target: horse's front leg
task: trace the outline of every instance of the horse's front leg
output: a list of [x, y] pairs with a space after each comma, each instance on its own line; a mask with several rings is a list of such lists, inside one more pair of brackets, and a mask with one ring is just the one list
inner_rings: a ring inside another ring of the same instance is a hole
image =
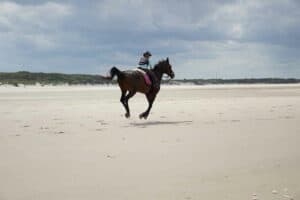
[[147, 119], [148, 116], [152, 107], [154, 101], [156, 96], [156, 93], [151, 93], [146, 95], [148, 102], [148, 106], [147, 110], [139, 115], [140, 119], [145, 118], [143, 119]]

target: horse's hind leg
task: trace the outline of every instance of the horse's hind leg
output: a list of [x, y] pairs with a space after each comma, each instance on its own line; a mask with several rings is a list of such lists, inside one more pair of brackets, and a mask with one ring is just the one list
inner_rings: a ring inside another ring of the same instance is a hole
[[122, 94], [120, 100], [120, 101], [123, 105], [126, 111], [125, 117], [126, 115], [126, 118], [129, 112], [129, 110], [126, 100], [126, 91], [127, 93], [126, 89], [124, 92], [122, 89]]
[[125, 103], [126, 107], [125, 105], [126, 111], [125, 117], [127, 118], [130, 117], [130, 111], [128, 103], [128, 100], [136, 94], [136, 92], [134, 91], [128, 91], [130, 92], [126, 95], [125, 99]]

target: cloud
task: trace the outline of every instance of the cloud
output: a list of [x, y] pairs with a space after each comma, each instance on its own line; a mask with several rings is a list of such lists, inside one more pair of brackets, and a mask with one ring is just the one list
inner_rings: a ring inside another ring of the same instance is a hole
[[55, 35], [56, 35], [55, 31], [60, 29], [62, 25], [61, 20], [68, 16], [72, 15], [72, 10], [70, 6], [65, 5], [56, 3], [48, 2], [38, 5], [22, 5], [12, 2], [0, 2], [0, 24], [1, 38], [5, 39], [10, 39], [11, 43], [28, 45], [33, 46], [40, 49], [50, 49], [55, 47], [58, 45], [58, 41], [56, 41]]
[[214, 77], [217, 73], [221, 77], [245, 77], [249, 76], [258, 77], [267, 76], [300, 77], [299, 66], [300, 29], [299, 2], [294, 0], [252, 1], [223, 0], [207, 1], [192, 0], [184, 1], [175, 0], [158, 1], [132, 0], [102, 1], [57, 0], [47, 1], [20, 0], [0, 2], [0, 50], [4, 53], [0, 55], [0, 71], [19, 70], [23, 69], [39, 71], [56, 71], [72, 73], [104, 73], [111, 65], [118, 65], [123, 68], [135, 65], [141, 53], [146, 50], [150, 50], [153, 54], [152, 63], [168, 56], [177, 72], [177, 77], [181, 78]]

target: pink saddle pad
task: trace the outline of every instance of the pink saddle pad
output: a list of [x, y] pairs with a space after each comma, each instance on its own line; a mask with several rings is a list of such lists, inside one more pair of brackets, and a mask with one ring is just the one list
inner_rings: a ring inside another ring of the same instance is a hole
[[146, 84], [150, 86], [152, 83], [148, 74], [144, 71], [140, 69], [135, 69], [138, 71], [143, 74], [144, 79], [146, 83]]
[[151, 85], [152, 83], [147, 73], [144, 73], [144, 78], [147, 85]]

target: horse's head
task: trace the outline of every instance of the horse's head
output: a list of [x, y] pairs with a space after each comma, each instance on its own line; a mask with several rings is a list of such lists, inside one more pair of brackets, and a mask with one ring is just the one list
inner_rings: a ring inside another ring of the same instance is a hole
[[173, 72], [171, 64], [169, 62], [169, 58], [165, 59], [167, 60], [162, 61], [162, 72], [166, 74], [173, 79], [175, 76], [174, 72]]

